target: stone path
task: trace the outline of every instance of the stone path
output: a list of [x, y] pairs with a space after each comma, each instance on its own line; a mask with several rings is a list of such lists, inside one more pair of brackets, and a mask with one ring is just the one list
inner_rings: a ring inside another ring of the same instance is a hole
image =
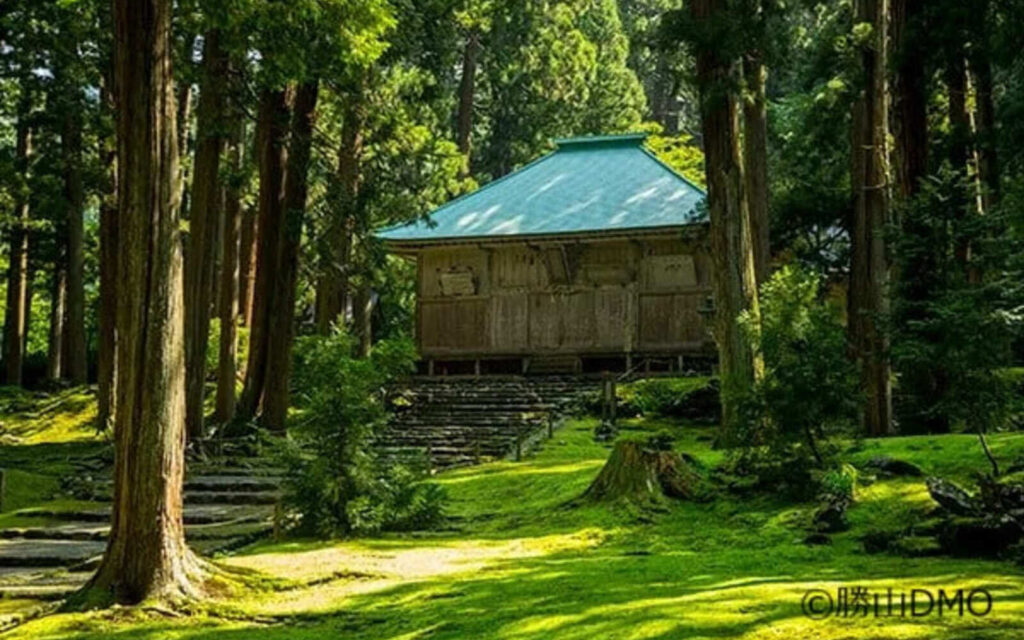
[[[15, 512], [12, 525], [0, 530], [0, 598], [36, 603], [60, 600], [81, 586], [90, 577], [105, 549], [110, 520], [109, 491], [100, 491], [97, 501], [74, 508], [33, 508]], [[185, 512], [186, 536], [193, 548], [208, 554], [234, 549], [271, 534], [274, 509], [280, 493], [281, 470], [261, 469], [256, 461], [248, 465], [235, 463], [229, 467], [195, 464], [195, 472], [186, 479]], [[29, 607], [21, 612], [0, 614], [0, 631], [18, 623], [26, 615], [31, 615]]]

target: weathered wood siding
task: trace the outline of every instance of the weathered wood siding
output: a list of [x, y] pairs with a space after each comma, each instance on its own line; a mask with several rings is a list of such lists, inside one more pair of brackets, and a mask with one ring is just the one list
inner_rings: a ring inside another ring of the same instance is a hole
[[709, 338], [699, 310], [710, 293], [710, 264], [707, 255], [679, 238], [666, 238], [569, 243], [497, 244], [490, 246], [426, 248], [419, 253], [418, 335], [422, 354], [428, 357], [553, 354], [605, 354], [639, 352], [679, 352], [700, 349]]

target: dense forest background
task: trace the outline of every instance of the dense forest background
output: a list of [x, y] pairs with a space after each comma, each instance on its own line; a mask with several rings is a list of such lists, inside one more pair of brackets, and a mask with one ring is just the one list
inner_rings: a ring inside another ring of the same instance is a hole
[[[176, 2], [171, 25], [184, 243], [188, 430], [203, 434], [206, 383], [218, 379], [214, 424], [261, 415], [269, 427], [284, 427], [293, 338], [346, 326], [363, 354], [375, 340], [410, 332], [413, 288], [412, 266], [382, 253], [371, 231], [412, 219], [535, 158], [559, 136], [649, 131], [649, 145], [686, 176], [709, 187], [713, 236], [731, 179], [742, 174], [744, 215], [749, 215], [755, 281], [738, 282], [732, 318], [749, 309], [773, 265], [796, 263], [827, 285], [822, 292], [847, 304], [850, 354], [865, 367], [861, 379], [878, 406], [894, 402], [896, 417], [879, 414], [868, 430], [941, 431], [995, 403], [985, 395], [994, 371], [1022, 358], [1019, 338], [1021, 245], [1024, 221], [1024, 66], [1020, 28], [1024, 3], [1008, 0], [966, 3], [895, 0], [888, 2], [593, 0], [490, 2], [486, 0], [231, 2]], [[6, 266], [3, 369], [8, 385], [100, 382], [102, 421], [111, 415], [117, 272], [117, 230], [112, 223], [117, 182], [112, 19], [107, 2], [10, 0], [0, 10], [0, 197]], [[890, 368], [900, 381], [891, 400]], [[740, 377], [758, 377], [756, 361]]]

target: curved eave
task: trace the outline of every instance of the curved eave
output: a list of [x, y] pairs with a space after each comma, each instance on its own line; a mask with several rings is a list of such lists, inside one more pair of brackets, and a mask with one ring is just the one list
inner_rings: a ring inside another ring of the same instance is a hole
[[706, 220], [674, 225], [603, 230], [593, 230], [538, 234], [492, 235], [475, 236], [471, 237], [461, 236], [445, 238], [416, 239], [380, 239], [385, 248], [392, 253], [415, 253], [427, 248], [461, 246], [472, 246], [523, 243], [530, 243], [534, 244], [564, 242], [579, 242], [597, 240], [627, 239], [641, 237], [681, 235], [688, 232], [694, 232], [708, 224]]

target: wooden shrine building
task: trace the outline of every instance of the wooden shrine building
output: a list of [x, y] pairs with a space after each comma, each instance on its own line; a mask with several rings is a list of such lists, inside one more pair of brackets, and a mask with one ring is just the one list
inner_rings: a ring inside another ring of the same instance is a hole
[[705, 358], [714, 351], [705, 318], [710, 303], [711, 267], [706, 248], [702, 208], [705, 193], [644, 149], [644, 134], [558, 139], [556, 151], [441, 207], [422, 220], [383, 230], [378, 234], [389, 251], [417, 260], [418, 269], [416, 337], [426, 374], [580, 373], [637, 369], [670, 371], [680, 369], [691, 355]]

